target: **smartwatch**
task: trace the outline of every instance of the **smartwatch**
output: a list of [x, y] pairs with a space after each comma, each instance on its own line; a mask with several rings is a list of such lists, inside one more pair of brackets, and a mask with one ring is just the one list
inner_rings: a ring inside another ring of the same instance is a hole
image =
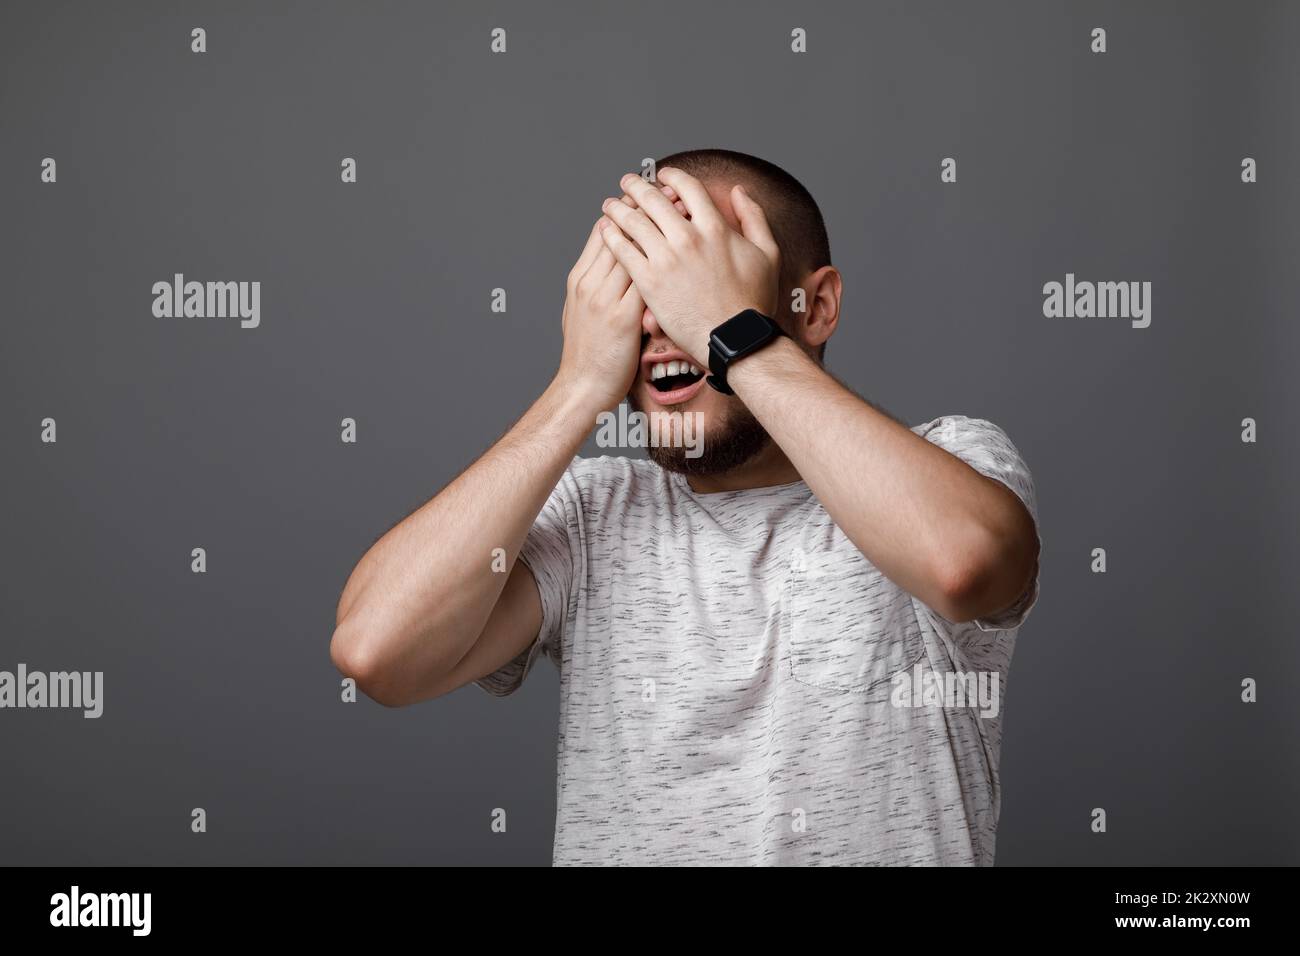
[[733, 362], [761, 348], [783, 333], [779, 326], [769, 317], [753, 309], [748, 309], [737, 314], [712, 330], [709, 343], [709, 370], [708, 383], [719, 392], [730, 395], [735, 393], [727, 383], [727, 370]]

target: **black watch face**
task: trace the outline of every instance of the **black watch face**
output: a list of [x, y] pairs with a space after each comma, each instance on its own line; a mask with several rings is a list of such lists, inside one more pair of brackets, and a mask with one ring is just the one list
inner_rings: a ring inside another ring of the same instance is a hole
[[766, 340], [770, 334], [770, 320], [754, 310], [746, 310], [736, 316], [727, 323], [724, 334], [721, 338], [721, 344], [725, 346], [727, 352], [733, 355], [742, 353]]

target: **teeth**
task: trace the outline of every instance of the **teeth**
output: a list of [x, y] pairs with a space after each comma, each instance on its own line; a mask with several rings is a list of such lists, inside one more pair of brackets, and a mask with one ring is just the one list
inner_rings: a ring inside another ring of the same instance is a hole
[[656, 363], [651, 366], [651, 380], [654, 381], [665, 377], [690, 373], [696, 375], [702, 374], [701, 369], [689, 362], [675, 360], [665, 363]]

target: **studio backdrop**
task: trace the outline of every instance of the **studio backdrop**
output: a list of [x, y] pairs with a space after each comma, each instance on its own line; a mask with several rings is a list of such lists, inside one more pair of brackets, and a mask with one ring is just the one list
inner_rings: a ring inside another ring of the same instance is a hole
[[[5, 3], [0, 14], [0, 260], [3, 264], [0, 672], [101, 674], [94, 706], [0, 708], [0, 864], [549, 864], [555, 811], [556, 673], [548, 662], [505, 701], [470, 686], [414, 708], [390, 709], [348, 694], [328, 655], [337, 599], [351, 567], [377, 536], [441, 488], [507, 429], [555, 374], [565, 276], [619, 176], [673, 150], [716, 146], [757, 154], [790, 170], [818, 197], [845, 285], [843, 320], [827, 351], [827, 367], [854, 389], [912, 425], [953, 413], [993, 420], [1012, 437], [1036, 478], [1043, 546], [1040, 602], [1020, 633], [1005, 697], [999, 864], [1300, 863], [1297, 650], [1297, 258], [1300, 5], [1280, 3], [669, 3]], [[156, 286], [230, 282], [232, 308], [195, 316]], [[1113, 310], [1064, 308], [1084, 283], [1133, 293]]]

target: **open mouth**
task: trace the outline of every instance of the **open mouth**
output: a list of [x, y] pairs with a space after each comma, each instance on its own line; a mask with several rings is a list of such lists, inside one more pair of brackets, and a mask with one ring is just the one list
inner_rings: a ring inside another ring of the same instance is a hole
[[650, 386], [649, 391], [653, 399], [659, 403], [666, 405], [684, 402], [694, 395], [705, 378], [705, 371], [688, 361], [672, 361], [655, 363], [647, 366], [647, 376]]
[[651, 366], [650, 376], [652, 387], [662, 393], [673, 392], [692, 384], [701, 379], [703, 374], [697, 366], [684, 361], [673, 361], [664, 363], [657, 363]]

